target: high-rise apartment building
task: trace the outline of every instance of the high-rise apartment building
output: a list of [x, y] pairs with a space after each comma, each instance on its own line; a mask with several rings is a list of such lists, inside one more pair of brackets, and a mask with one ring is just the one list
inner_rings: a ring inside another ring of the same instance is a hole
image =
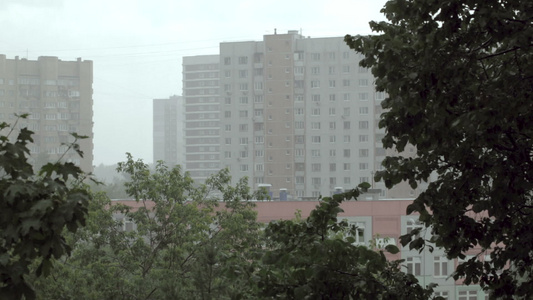
[[[29, 146], [32, 157], [36, 163], [41, 164], [47, 161], [54, 161], [62, 157], [66, 161], [71, 161], [78, 165], [85, 171], [92, 171], [93, 153], [93, 101], [92, 97], [93, 69], [92, 61], [63, 61], [55, 57], [40, 57], [35, 61], [24, 59], [6, 59], [6, 55], [0, 55], [0, 122], [14, 124], [16, 120], [15, 114], [29, 113], [29, 118], [18, 120], [18, 128], [26, 127], [34, 132], [34, 143]], [[89, 137], [79, 141], [81, 149], [84, 153], [84, 157], [80, 158], [73, 150], [67, 151], [67, 146], [63, 145], [73, 141], [72, 132]]]
[[372, 182], [374, 189], [381, 189], [381, 197], [412, 197], [414, 192], [407, 195], [394, 195], [386, 191], [383, 183], [374, 183], [372, 179], [375, 171], [379, 169], [386, 153], [381, 144], [384, 130], [378, 128], [377, 121], [381, 112], [380, 102], [385, 98], [385, 94], [376, 92], [374, 88], [374, 78], [369, 70], [358, 66], [362, 56], [347, 47], [342, 37], [326, 38], [305, 38], [296, 31], [290, 31], [286, 34], [265, 35], [262, 41], [229, 42], [220, 44], [220, 55], [185, 57], [183, 61], [183, 92], [186, 108], [186, 169], [190, 171], [194, 178], [201, 179], [223, 167], [229, 167], [233, 178], [249, 177], [251, 186], [271, 185], [275, 198], [279, 189], [286, 189], [290, 197], [296, 198], [315, 197], [334, 194], [336, 190], [353, 188], [361, 182]]
[[185, 151], [186, 159], [185, 170], [189, 171], [192, 177], [199, 181], [203, 181], [210, 175], [216, 173], [221, 169], [220, 154], [220, 128], [221, 124], [220, 120], [219, 71], [219, 55], [209, 55], [205, 56], [183, 57], [183, 96], [185, 100]]
[[184, 130], [183, 125], [185, 124], [184, 119], [184, 111], [183, 98], [180, 96], [172, 96], [167, 99], [153, 99], [153, 156], [154, 162], [162, 160], [169, 166], [183, 165], [185, 161]]

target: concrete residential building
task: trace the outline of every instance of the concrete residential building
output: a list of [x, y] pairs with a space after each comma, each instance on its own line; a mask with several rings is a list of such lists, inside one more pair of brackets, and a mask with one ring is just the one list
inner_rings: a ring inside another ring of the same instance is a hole
[[153, 155], [154, 162], [162, 160], [169, 166], [184, 165], [185, 161], [184, 128], [184, 110], [183, 97], [174, 95], [166, 99], [153, 99]]
[[[40, 57], [35, 61], [24, 59], [6, 59], [6, 55], [0, 55], [0, 122], [14, 124], [16, 120], [15, 114], [29, 113], [29, 118], [18, 121], [18, 128], [26, 127], [36, 133], [33, 137], [34, 141], [29, 147], [34, 163], [41, 164], [47, 161], [54, 161], [63, 156], [65, 161], [71, 161], [78, 165], [85, 171], [92, 171], [93, 153], [93, 101], [92, 97], [93, 69], [93, 61], [63, 61], [55, 57]], [[78, 141], [85, 157], [81, 158], [72, 150], [66, 153], [67, 147], [60, 144], [72, 142], [71, 131], [89, 138]]]
[[[305, 38], [295, 30], [284, 34], [265, 35], [262, 41], [229, 42], [220, 44], [220, 55], [183, 57], [183, 93], [186, 105], [187, 168], [196, 179], [201, 179], [218, 168], [229, 167], [233, 178], [249, 177], [250, 186], [270, 185], [275, 198], [280, 189], [286, 189], [291, 200], [333, 194], [337, 188], [350, 189], [362, 182], [369, 182], [377, 189], [381, 189], [381, 197], [411, 197], [417, 193], [411, 190], [398, 194], [387, 191], [382, 183], [373, 183], [373, 173], [380, 168], [386, 152], [380, 143], [385, 131], [377, 128], [377, 121], [381, 112], [380, 102], [385, 99], [385, 94], [375, 92], [373, 76], [368, 69], [361, 68], [358, 64], [362, 57], [347, 46], [342, 37], [326, 38]], [[204, 126], [199, 127], [198, 114], [203, 115]], [[199, 139], [203, 142], [203, 152], [196, 146]], [[198, 70], [209, 65], [216, 69]], [[204, 107], [208, 111], [197, 112], [198, 107]], [[220, 74], [215, 79], [207, 75]]]
[[220, 156], [220, 121], [219, 90], [219, 55], [209, 55], [205, 56], [183, 57], [183, 96], [185, 100], [185, 153], [186, 157], [185, 170], [190, 172], [191, 176], [200, 182], [206, 179], [209, 175], [217, 173], [221, 169]]

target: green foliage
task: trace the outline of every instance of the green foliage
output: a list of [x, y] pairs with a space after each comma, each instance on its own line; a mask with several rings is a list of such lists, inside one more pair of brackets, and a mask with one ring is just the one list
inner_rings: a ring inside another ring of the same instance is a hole
[[[86, 228], [70, 236], [69, 241], [74, 250], [71, 257], [55, 260], [56, 269], [50, 278], [36, 280], [36, 285], [41, 299], [68, 299], [72, 298], [95, 299], [231, 299], [244, 298], [252, 292], [253, 286], [246, 286], [253, 268], [251, 266], [260, 249], [261, 230], [251, 203], [244, 200], [251, 199], [245, 178], [234, 186], [230, 185], [229, 171], [224, 170], [207, 180], [205, 185], [195, 184], [187, 173], [183, 173], [179, 166], [169, 169], [160, 162], [153, 171], [140, 160], [135, 161], [128, 153], [127, 161], [118, 165], [119, 171], [126, 173], [130, 179], [126, 184], [127, 192], [137, 200], [140, 209], [133, 209], [110, 200], [104, 193], [97, 193], [92, 203]], [[133, 230], [124, 229], [124, 222], [135, 224]]]
[[[51, 271], [53, 259], [62, 257], [70, 252], [70, 248], [66, 242], [63, 233], [65, 229], [73, 233], [85, 223], [88, 203], [90, 199], [88, 192], [77, 183], [85, 178], [82, 171], [72, 163], [48, 163], [42, 167], [38, 175], [34, 174], [33, 168], [28, 161], [29, 153], [27, 145], [32, 142], [32, 132], [25, 128], [21, 129], [16, 138], [11, 141], [14, 126], [7, 135], [0, 135], [0, 284], [0, 299], [35, 299], [33, 287], [28, 283], [28, 275], [38, 276], [47, 275]], [[82, 155], [75, 141], [69, 148], [78, 151]], [[9, 129], [9, 124], [1, 123], [0, 130]]]
[[[346, 193], [323, 198], [320, 203], [305, 220], [271, 222], [265, 230], [267, 250], [262, 259], [262, 264], [258, 272], [258, 285], [261, 297], [281, 299], [429, 299], [433, 286], [423, 289], [414, 276], [400, 272], [400, 261], [388, 262], [382, 252], [377, 252], [363, 246], [357, 246], [353, 244], [355, 232], [355, 227], [350, 227], [347, 222], [338, 222], [337, 216], [341, 212], [340, 203], [346, 199], [358, 198], [360, 190], [355, 189]], [[387, 247], [393, 253], [398, 251], [397, 247]], [[361, 186], [363, 190], [367, 187]]]
[[[389, 22], [371, 22], [370, 27], [379, 35], [363, 37], [346, 36], [345, 40], [349, 46], [364, 55], [361, 66], [371, 68], [376, 78], [376, 90], [388, 92], [388, 97], [381, 103], [384, 110], [379, 126], [386, 128], [384, 146], [402, 152], [407, 143], [417, 146], [416, 158], [387, 157], [384, 162], [385, 170], [377, 173], [376, 180], [384, 180], [387, 188], [406, 180], [414, 189], [418, 182], [432, 179], [427, 190], [418, 197], [408, 209], [408, 213], [419, 212], [421, 221], [433, 228], [435, 246], [444, 247], [449, 258], [464, 257], [464, 253], [476, 246], [491, 252], [491, 262], [483, 263], [473, 260], [460, 265], [453, 277], [465, 279], [465, 284], [478, 283], [489, 289], [494, 297], [528, 298], [532, 294], [533, 238], [532, 204], [533, 178], [533, 128], [530, 123], [533, 118], [533, 29], [532, 24], [533, 2], [514, 0], [462, 0], [440, 1], [418, 0], [388, 1], [383, 11]], [[426, 241], [414, 238], [415, 232], [401, 239], [404, 245], [410, 242], [412, 248], [423, 249]]]

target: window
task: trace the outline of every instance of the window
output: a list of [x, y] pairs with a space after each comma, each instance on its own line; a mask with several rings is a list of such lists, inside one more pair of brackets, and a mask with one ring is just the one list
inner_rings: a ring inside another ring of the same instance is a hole
[[320, 74], [320, 67], [316, 66], [318, 67], [313, 67], [311, 68], [311, 72], [313, 75], [317, 75]]
[[296, 184], [304, 184], [304, 176], [296, 176], [295, 181]]
[[254, 112], [254, 116], [259, 117], [263, 116], [263, 109], [255, 109]]
[[225, 138], [225, 144], [227, 145], [231, 144], [231, 138]]
[[312, 101], [319, 102], [320, 100], [320, 94], [313, 94], [312, 97]]
[[248, 104], [248, 97], [240, 97], [239, 99], [239, 103], [242, 104]]
[[304, 67], [302, 66], [297, 66], [299, 67], [294, 67], [294, 74], [297, 75], [303, 75], [304, 73]]
[[359, 79], [359, 85], [360, 87], [364, 87], [368, 86], [368, 79]]
[[368, 168], [368, 163], [359, 163], [359, 169], [362, 170], [367, 170]]
[[343, 154], [344, 152], [344, 157], [346, 158], [350, 157], [350, 149], [344, 149]]
[[242, 110], [240, 111], [239, 112], [239, 117], [244, 118], [248, 117], [248, 111], [246, 110]]
[[331, 130], [335, 130], [336, 128], [336, 122], [329, 122], [329, 129]]
[[255, 144], [264, 144], [264, 136], [257, 136], [253, 139], [255, 140]]
[[312, 143], [313, 143], [317, 144], [321, 142], [321, 137], [319, 136], [312, 136]]
[[344, 177], [344, 184], [350, 184], [351, 182], [351, 178], [349, 177]]
[[469, 291], [459, 291], [458, 294], [458, 300], [477, 300], [477, 291], [473, 290]]
[[311, 122], [311, 129], [314, 130], [320, 130], [321, 124], [320, 122]]
[[257, 164], [255, 164], [255, 171], [263, 171], [264, 169], [264, 165], [259, 163]]
[[329, 87], [331, 88], [335, 88], [336, 84], [335, 85], [335, 80], [329, 80]]
[[359, 73], [368, 73], [368, 68], [365, 68], [360, 66], [359, 69]]
[[248, 83], [240, 83], [239, 86], [239, 90], [243, 91], [247, 91], [248, 89]]
[[294, 152], [296, 157], [303, 157], [304, 155], [304, 149], [295, 149], [295, 151]]
[[354, 245], [355, 244], [361, 244], [365, 243], [365, 237], [364, 233], [365, 229], [365, 223], [361, 222], [350, 222], [349, 225], [355, 227], [355, 235], [353, 236], [355, 239]]
[[330, 185], [335, 186], [336, 184], [336, 177], [330, 177]]
[[314, 116], [320, 116], [320, 110], [319, 108], [315, 108], [313, 109], [312, 110], [311, 115]]
[[362, 115], [368, 115], [369, 111], [368, 107], [360, 107], [359, 110], [359, 114]]
[[349, 130], [350, 128], [350, 121], [344, 121], [343, 125], [344, 125], [343, 127], [345, 130]]
[[406, 232], [407, 234], [411, 233], [414, 229], [421, 229], [425, 226], [417, 219], [416, 220], [411, 218], [407, 220], [406, 227]]
[[376, 100], [384, 100], [385, 98], [385, 93], [383, 92], [376, 92]]
[[329, 115], [331, 116], [335, 116], [336, 112], [336, 109], [334, 107], [330, 107], [329, 110]]
[[351, 164], [349, 163], [344, 163], [343, 166], [343, 170], [345, 171], [349, 171], [351, 168]]
[[239, 70], [239, 78], [247, 78], [248, 76], [248, 71], [246, 70]]
[[304, 121], [296, 121], [295, 124], [295, 129], [304, 129], [305, 124]]
[[336, 95], [334, 94], [329, 94], [329, 101], [332, 102], [336, 101]]
[[311, 53], [311, 59], [314, 61], [319, 61], [320, 59], [320, 53]]
[[224, 99], [224, 103], [229, 105], [230, 103], [231, 105], [231, 98], [229, 97], [225, 97]]
[[254, 96], [254, 103], [263, 103], [263, 96], [261, 95], [258, 95]]
[[239, 64], [247, 64], [248, 62], [248, 57], [246, 56], [240, 56], [238, 59]]
[[224, 157], [227, 159], [231, 158], [231, 152], [229, 151], [225, 151]]
[[304, 113], [304, 109], [302, 108], [296, 108], [294, 109], [295, 115], [303, 115]]
[[349, 52], [343, 52], [343, 59], [349, 59]]
[[241, 164], [240, 167], [240, 171], [248, 171], [248, 165], [246, 164]]
[[360, 101], [368, 101], [368, 93], [359, 93], [358, 96]]
[[231, 118], [231, 111], [225, 111], [225, 118]]
[[317, 177], [313, 178], [312, 179], [312, 184], [315, 185], [320, 185], [321, 183], [321, 178], [315, 178]]
[[368, 129], [369, 127], [369, 122], [367, 121], [359, 121], [359, 129]]
[[448, 276], [448, 261], [445, 257], [439, 256], [435, 256], [434, 259], [434, 276], [439, 277]]
[[343, 96], [343, 100], [345, 101], [349, 101], [351, 98], [350, 93], [344, 93]]
[[231, 65], [231, 57], [225, 57], [224, 60], [224, 65]]
[[305, 137], [302, 135], [296, 135], [295, 138], [295, 143], [298, 144], [304, 144], [305, 140]]
[[345, 79], [343, 81], [343, 86], [346, 87], [350, 86], [350, 81], [351, 80]]
[[315, 164], [311, 164], [311, 170], [314, 172], [320, 172], [321, 170], [321, 164], [317, 163], [313, 163]]
[[359, 142], [368, 142], [369, 140], [369, 136], [367, 135], [359, 135]]
[[343, 139], [344, 141], [344, 143], [349, 143], [351, 139], [350, 135], [344, 135]]
[[240, 124], [239, 127], [239, 131], [242, 132], [247, 132], [248, 130], [248, 124]]
[[255, 156], [258, 157], [264, 157], [264, 151], [262, 150], [255, 150]]
[[349, 73], [350, 71], [350, 66], [348, 65], [343, 65], [342, 70], [343, 73]]
[[230, 124], [226, 124], [225, 127], [225, 131], [231, 131], [231, 125]]
[[335, 143], [336, 141], [336, 136], [334, 135], [330, 135], [329, 139], [330, 143]]
[[248, 152], [246, 151], [240, 151], [239, 153], [239, 157], [242, 158], [247, 158], [248, 156]]
[[345, 107], [344, 109], [343, 107], [343, 116], [350, 116], [350, 109], [349, 107]]
[[407, 267], [407, 272], [408, 274], [412, 274], [416, 276], [420, 276], [421, 274], [421, 258], [418, 256], [414, 256], [416, 257], [407, 257], [405, 262]]
[[246, 137], [242, 137], [239, 139], [240, 145], [247, 145], [248, 143], [248, 138]]
[[320, 150], [318, 149], [313, 149], [315, 150], [311, 150], [311, 156], [314, 157], [320, 157]]
[[315, 80], [311, 81], [311, 88], [320, 88], [320, 81], [318, 80]]
[[334, 163], [330, 163], [329, 166], [329, 171], [331, 172], [335, 172], [336, 170], [336, 164]]

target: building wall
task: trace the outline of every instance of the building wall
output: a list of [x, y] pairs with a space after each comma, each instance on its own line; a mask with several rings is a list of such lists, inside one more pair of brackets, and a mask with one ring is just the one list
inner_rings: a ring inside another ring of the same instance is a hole
[[190, 172], [191, 176], [196, 180], [200, 182], [204, 181], [208, 176], [216, 173], [221, 169], [220, 156], [220, 122], [219, 67], [219, 55], [208, 55], [206, 56], [183, 57], [183, 95], [185, 103], [185, 170]]
[[[35, 61], [24, 59], [7, 59], [5, 55], [0, 55], [0, 121], [14, 124], [16, 120], [14, 114], [29, 113], [28, 119], [18, 121], [18, 128], [26, 127], [35, 132], [34, 143], [29, 146], [34, 163], [41, 165], [48, 161], [55, 161], [61, 157], [66, 161], [72, 161], [88, 172], [92, 171], [93, 153], [93, 133], [92, 129], [93, 119], [93, 101], [92, 97], [93, 67], [92, 61], [62, 61], [56, 57], [40, 57]], [[72, 150], [65, 153], [66, 147], [60, 144], [72, 142], [71, 131], [89, 138], [78, 141], [85, 157], [81, 158]]]
[[[210, 166], [229, 167], [233, 178], [248, 177], [250, 186], [255, 189], [260, 184], [271, 184], [274, 197], [279, 197], [279, 189], [287, 189], [290, 199], [304, 199], [332, 195], [336, 188], [350, 189], [362, 182], [370, 182], [375, 189], [381, 189], [381, 197], [396, 198], [413, 197], [416, 193], [409, 189], [386, 190], [383, 183], [376, 183], [372, 180], [387, 153], [380, 142], [386, 131], [378, 128], [378, 119], [382, 112], [381, 101], [385, 99], [385, 94], [375, 92], [373, 76], [368, 69], [358, 67], [362, 57], [347, 46], [342, 37], [328, 38], [304, 38], [296, 30], [281, 34], [265, 35], [261, 41], [249, 41], [220, 43], [220, 56], [197, 56], [184, 58], [184, 66], [197, 64], [195, 68], [218, 59], [219, 83], [218, 106], [218, 128], [204, 126], [206, 142], [217, 142], [210, 134], [217, 130], [220, 137], [217, 143], [207, 146], [219, 150], [219, 157], [209, 161]], [[199, 170], [191, 173], [195, 179], [201, 179], [215, 171], [204, 163], [200, 166], [195, 155], [186, 157], [188, 171]], [[184, 70], [184, 91], [187, 103], [193, 96], [189, 93], [206, 88], [207, 82], [202, 87], [187, 85], [192, 79], [185, 78], [191, 71]], [[188, 138], [186, 142], [188, 148], [196, 142]]]
[[185, 161], [184, 128], [185, 121], [183, 97], [179, 96], [172, 96], [167, 99], [153, 99], [153, 140], [154, 162], [160, 161], [164, 161], [167, 166], [184, 165]]

